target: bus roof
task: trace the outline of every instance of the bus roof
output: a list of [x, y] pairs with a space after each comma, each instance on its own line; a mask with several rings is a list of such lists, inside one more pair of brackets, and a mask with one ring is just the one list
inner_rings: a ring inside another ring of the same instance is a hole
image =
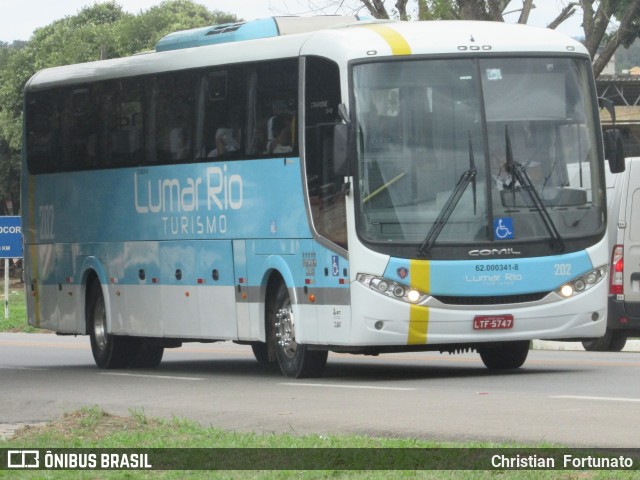
[[320, 54], [330, 52], [331, 57], [337, 61], [397, 55], [443, 55], [507, 53], [538, 53], [542, 54], [555, 53], [576, 53], [588, 56], [586, 48], [579, 42], [563, 34], [547, 28], [497, 22], [456, 20], [452, 21], [389, 22], [363, 22], [327, 32], [318, 32], [305, 43], [300, 55]]
[[223, 24], [175, 32], [167, 35], [158, 42], [155, 48], [157, 52], [217, 44], [226, 43], [302, 33], [355, 23], [364, 18], [356, 16], [317, 16], [309, 17], [278, 16], [246, 22], [240, 22]]
[[[227, 44], [216, 44], [193, 48], [183, 48], [128, 57], [52, 68], [36, 73], [27, 84], [27, 89], [42, 89], [57, 85], [76, 85], [98, 80], [127, 77], [193, 68], [294, 57], [301, 55], [316, 55], [330, 58], [341, 64], [358, 59], [369, 59], [410, 54], [456, 56], [463, 54], [539, 53], [544, 54], [572, 53], [589, 56], [583, 45], [570, 37], [546, 28], [496, 22], [460, 21], [389, 22], [361, 22], [352, 16], [352, 21], [341, 28], [333, 28], [245, 41], [236, 41], [231, 49]], [[288, 21], [290, 17], [280, 17], [279, 24], [283, 29]], [[345, 17], [323, 17], [337, 19]]]

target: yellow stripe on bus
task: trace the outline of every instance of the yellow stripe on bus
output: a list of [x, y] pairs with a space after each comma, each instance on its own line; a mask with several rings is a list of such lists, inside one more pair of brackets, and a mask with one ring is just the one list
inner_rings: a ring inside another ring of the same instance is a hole
[[30, 243], [29, 247], [30, 263], [29, 267], [31, 270], [30, 274], [33, 287], [33, 291], [30, 290], [31, 285], [27, 285], [27, 293], [34, 295], [34, 317], [35, 327], [40, 327], [41, 322], [40, 301], [38, 281], [38, 248], [36, 244], [37, 233], [35, 229], [36, 225], [35, 190], [35, 180], [34, 176], [30, 176], [28, 182], [28, 200], [29, 204], [28, 233], [25, 233], [23, 227], [23, 235], [28, 235]]
[[372, 24], [364, 26], [380, 35], [388, 44], [391, 48], [393, 55], [407, 55], [411, 54], [411, 47], [404, 37], [394, 29], [388, 26], [381, 24]]
[[35, 326], [39, 328], [41, 324], [40, 299], [39, 292], [39, 287], [37, 283], [38, 273], [37, 265], [38, 265], [38, 246], [33, 244], [29, 246], [30, 256], [30, 262], [32, 270], [31, 273], [31, 279], [33, 287], [31, 291], [31, 285], [27, 285], [26, 291], [28, 295], [34, 295], [34, 312], [33, 310]]
[[[428, 331], [429, 317], [429, 307], [414, 305], [410, 305], [410, 318], [407, 344], [411, 345], [426, 344]], [[426, 292], [430, 292], [430, 265], [429, 261], [413, 260], [410, 263], [410, 287]]]

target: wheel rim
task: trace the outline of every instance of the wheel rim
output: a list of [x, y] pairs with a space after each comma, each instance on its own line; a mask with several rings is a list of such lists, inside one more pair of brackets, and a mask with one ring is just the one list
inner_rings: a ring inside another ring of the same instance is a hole
[[276, 313], [275, 332], [278, 345], [282, 352], [289, 358], [293, 358], [296, 354], [297, 344], [294, 339], [295, 337], [295, 324], [294, 317], [290, 301], [288, 299]]
[[93, 331], [96, 345], [101, 351], [105, 349], [107, 345], [106, 322], [106, 312], [103, 298], [99, 298], [96, 303], [94, 310], [93, 323]]

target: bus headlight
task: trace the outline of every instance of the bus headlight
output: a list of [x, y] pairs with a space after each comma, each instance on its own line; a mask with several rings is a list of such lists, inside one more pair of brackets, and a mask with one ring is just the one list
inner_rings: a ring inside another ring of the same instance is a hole
[[557, 294], [564, 298], [569, 298], [590, 289], [601, 281], [606, 276], [607, 270], [607, 266], [601, 266], [580, 276], [575, 278], [569, 282], [566, 283], [556, 290]]
[[357, 281], [371, 289], [386, 296], [412, 304], [419, 304], [428, 298], [427, 294], [416, 289], [411, 288], [388, 279], [366, 274], [357, 274]]

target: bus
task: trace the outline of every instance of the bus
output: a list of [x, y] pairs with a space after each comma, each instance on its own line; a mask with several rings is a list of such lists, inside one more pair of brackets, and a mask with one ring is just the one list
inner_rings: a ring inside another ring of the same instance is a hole
[[606, 327], [608, 261], [604, 152], [614, 169], [621, 169], [620, 137], [615, 131], [603, 138], [590, 58], [582, 44], [551, 30], [518, 25], [464, 21], [382, 22], [349, 17], [276, 17], [174, 33], [161, 40], [153, 53], [40, 70], [25, 86], [22, 202], [28, 323], [64, 335], [88, 335], [96, 365], [101, 368], [153, 368], [161, 362], [164, 350], [190, 342], [231, 341], [251, 347], [257, 362], [278, 365], [285, 377], [311, 377], [323, 374], [329, 351], [365, 355], [410, 351], [476, 352], [489, 369], [517, 369], [525, 363], [531, 339], [583, 340], [603, 336]]

